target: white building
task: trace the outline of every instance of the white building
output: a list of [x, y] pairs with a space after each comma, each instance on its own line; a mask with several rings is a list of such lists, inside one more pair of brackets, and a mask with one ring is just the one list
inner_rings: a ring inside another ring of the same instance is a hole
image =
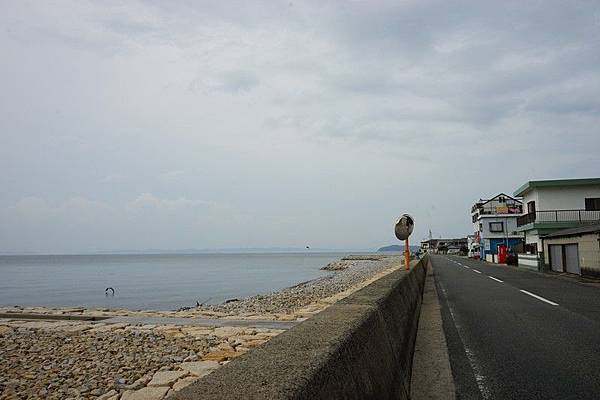
[[489, 199], [481, 199], [473, 205], [471, 211], [474, 235], [474, 240], [469, 252], [487, 261], [497, 262], [498, 246], [504, 246], [517, 252], [521, 249], [523, 242], [523, 233], [517, 231], [517, 219], [522, 213], [522, 201], [502, 193], [501, 193]]
[[566, 179], [529, 181], [514, 192], [514, 196], [522, 197], [526, 213], [517, 219], [517, 230], [525, 234], [525, 245], [524, 252], [531, 255], [539, 261], [544, 250], [543, 236], [563, 229], [572, 228], [600, 221], [600, 178], [590, 178], [586, 179]]

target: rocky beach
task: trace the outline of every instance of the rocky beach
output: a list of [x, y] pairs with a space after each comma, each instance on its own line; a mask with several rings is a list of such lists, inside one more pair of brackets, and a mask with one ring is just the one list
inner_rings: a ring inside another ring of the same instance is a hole
[[[309, 318], [337, 301], [401, 266], [400, 256], [385, 255], [361, 256], [345, 257], [323, 268], [332, 270], [331, 274], [272, 293], [241, 299], [235, 299], [219, 305], [203, 305], [187, 309], [170, 311], [26, 307], [0, 307], [0, 399], [98, 399], [107, 400], [162, 399], [285, 331], [278, 324], [293, 324]], [[121, 322], [111, 321], [110, 317], [119, 317]], [[147, 317], [152, 323], [139, 322]]]

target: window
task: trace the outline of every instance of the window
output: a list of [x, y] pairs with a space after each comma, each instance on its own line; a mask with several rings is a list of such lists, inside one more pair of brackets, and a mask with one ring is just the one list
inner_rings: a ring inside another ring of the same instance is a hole
[[535, 201], [531, 201], [527, 203], [527, 207], [528, 213], [535, 213], [536, 209], [535, 205]]
[[530, 244], [525, 244], [524, 247], [526, 254], [537, 254], [537, 243], [534, 243]]
[[586, 198], [585, 201], [585, 209], [589, 211], [596, 210], [600, 210], [600, 198]]
[[504, 230], [504, 226], [503, 222], [490, 222], [489, 224], [489, 228], [490, 232], [503, 232]]

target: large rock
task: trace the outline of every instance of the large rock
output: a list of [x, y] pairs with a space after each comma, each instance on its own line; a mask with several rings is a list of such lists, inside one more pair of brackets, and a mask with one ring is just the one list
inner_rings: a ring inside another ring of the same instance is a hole
[[198, 377], [204, 376], [210, 373], [221, 366], [217, 361], [199, 361], [197, 362], [185, 362], [180, 365], [182, 369]]
[[212, 361], [226, 361], [226, 360], [240, 356], [242, 354], [235, 351], [216, 351], [207, 354], [202, 357], [203, 360]]
[[187, 371], [160, 371], [155, 373], [152, 379], [148, 384], [148, 386], [153, 387], [169, 387], [173, 385], [177, 380], [189, 374]]
[[245, 328], [237, 327], [218, 327], [213, 330], [212, 334], [217, 337], [222, 338], [227, 338], [231, 336], [239, 335], [244, 333]]
[[164, 387], [147, 387], [140, 389], [136, 391], [125, 391], [121, 397], [121, 400], [160, 400], [166, 395], [170, 388], [162, 386]]
[[117, 396], [118, 399], [118, 392], [115, 390], [110, 390], [110, 391], [98, 397], [97, 400], [108, 400], [116, 396]]

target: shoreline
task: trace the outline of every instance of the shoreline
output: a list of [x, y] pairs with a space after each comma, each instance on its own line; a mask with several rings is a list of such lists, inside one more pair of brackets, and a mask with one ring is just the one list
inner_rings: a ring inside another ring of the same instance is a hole
[[[338, 261], [347, 264], [344, 268], [324, 276], [267, 294], [258, 295], [219, 305], [207, 305], [179, 311], [86, 309], [77, 307], [63, 308], [29, 307], [0, 307], [0, 313], [10, 313], [11, 319], [0, 319], [0, 399], [10, 399], [25, 395], [36, 397], [109, 400], [162, 399], [286, 330], [282, 329], [245, 326], [184, 325], [169, 322], [178, 319], [193, 322], [208, 320], [230, 321], [234, 325], [239, 321], [261, 321], [300, 322], [325, 309], [337, 301], [400, 267], [401, 259], [396, 255], [377, 255], [368, 260], [348, 257]], [[19, 320], [19, 313], [31, 313], [67, 317], [146, 317], [165, 318], [165, 324], [121, 323], [108, 323], [103, 321], [47, 320]]]
[[[393, 260], [400, 263], [400, 256], [396, 254], [381, 254], [365, 255], [361, 254], [345, 256], [320, 269], [332, 272], [328, 275], [319, 277], [278, 290], [267, 293], [255, 295], [218, 304], [208, 304], [192, 307], [182, 307], [176, 310], [165, 310], [114, 308], [89, 308], [77, 306], [56, 307], [38, 306], [0, 306], [0, 313], [13, 313], [17, 315], [21, 313], [56, 315], [74, 315], [95, 317], [134, 316], [221, 319], [250, 319], [283, 320], [293, 320], [291, 314], [303, 319], [304, 307], [312, 308], [307, 300], [328, 302], [323, 295], [323, 289], [331, 296], [350, 289], [357, 290], [363, 287], [362, 283], [370, 277], [368, 275], [379, 272], [367, 271], [361, 275], [345, 278], [347, 268], [358, 267], [363, 263], [382, 262], [386, 260]], [[343, 264], [342, 268], [326, 269], [332, 264]], [[285, 304], [291, 297], [296, 301], [292, 304]], [[299, 304], [303, 306], [295, 310], [293, 306]], [[269, 306], [269, 302], [276, 303]]]

